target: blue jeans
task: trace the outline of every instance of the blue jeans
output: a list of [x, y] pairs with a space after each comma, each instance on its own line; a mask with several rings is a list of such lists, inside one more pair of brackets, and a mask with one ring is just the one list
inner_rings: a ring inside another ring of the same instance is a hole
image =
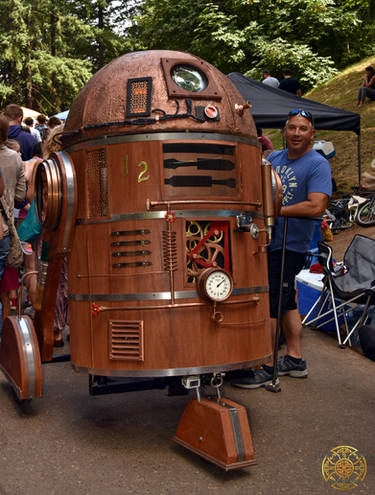
[[[0, 280], [2, 278], [5, 266], [5, 264], [8, 254], [10, 247], [10, 237], [11, 236], [7, 235], [0, 240]], [[2, 321], [2, 305], [0, 301], [0, 335], [1, 337]]]
[[361, 87], [359, 88], [358, 97], [358, 101], [364, 102], [367, 95], [372, 101], [373, 100], [375, 99], [375, 89], [365, 87]]

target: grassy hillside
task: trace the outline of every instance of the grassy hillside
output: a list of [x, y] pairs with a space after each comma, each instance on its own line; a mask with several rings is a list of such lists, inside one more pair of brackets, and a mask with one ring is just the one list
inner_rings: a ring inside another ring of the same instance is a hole
[[[375, 102], [369, 102], [368, 98], [362, 108], [357, 108], [357, 93], [364, 76], [364, 68], [369, 65], [375, 65], [375, 56], [351, 66], [327, 82], [307, 93], [305, 97], [325, 104], [361, 114], [361, 168], [362, 172], [366, 170], [375, 176], [375, 171], [369, 166], [375, 157]], [[350, 191], [352, 186], [358, 184], [357, 153], [357, 136], [354, 132], [334, 131], [317, 131], [316, 138], [332, 141], [336, 149], [336, 155], [330, 161], [333, 175], [340, 190]], [[276, 148], [282, 148], [280, 131], [264, 131], [272, 140]]]

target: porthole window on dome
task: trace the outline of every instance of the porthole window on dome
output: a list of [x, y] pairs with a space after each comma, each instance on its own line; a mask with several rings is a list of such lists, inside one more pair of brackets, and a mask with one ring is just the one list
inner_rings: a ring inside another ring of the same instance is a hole
[[174, 66], [171, 70], [171, 77], [177, 86], [187, 91], [197, 93], [203, 91], [207, 86], [208, 82], [206, 77], [201, 71], [194, 67], [190, 65], [186, 64], [180, 64]]

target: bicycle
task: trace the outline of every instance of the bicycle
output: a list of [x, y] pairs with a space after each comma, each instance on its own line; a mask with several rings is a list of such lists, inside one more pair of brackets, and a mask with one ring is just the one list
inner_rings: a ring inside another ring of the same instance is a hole
[[375, 226], [375, 192], [372, 192], [372, 197], [369, 199], [358, 208], [355, 219], [358, 225], [365, 227]]
[[375, 191], [363, 191], [356, 187], [352, 195], [346, 195], [342, 198], [331, 200], [324, 216], [333, 234], [336, 234], [343, 230], [353, 227], [354, 223], [364, 227], [369, 227], [375, 224]]

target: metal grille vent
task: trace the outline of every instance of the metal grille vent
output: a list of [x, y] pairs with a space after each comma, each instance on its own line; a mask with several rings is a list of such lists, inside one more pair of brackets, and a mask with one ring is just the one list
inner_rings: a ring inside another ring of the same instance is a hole
[[108, 215], [108, 176], [106, 155], [106, 151], [104, 148], [87, 152], [87, 164], [86, 175], [87, 207], [88, 217], [99, 217]]
[[109, 360], [144, 361], [144, 343], [143, 320], [133, 320], [129, 321], [123, 320], [113, 320], [109, 322]]
[[150, 115], [151, 105], [152, 81], [151, 77], [142, 78], [129, 79], [127, 83], [127, 94], [126, 117], [146, 116]]

